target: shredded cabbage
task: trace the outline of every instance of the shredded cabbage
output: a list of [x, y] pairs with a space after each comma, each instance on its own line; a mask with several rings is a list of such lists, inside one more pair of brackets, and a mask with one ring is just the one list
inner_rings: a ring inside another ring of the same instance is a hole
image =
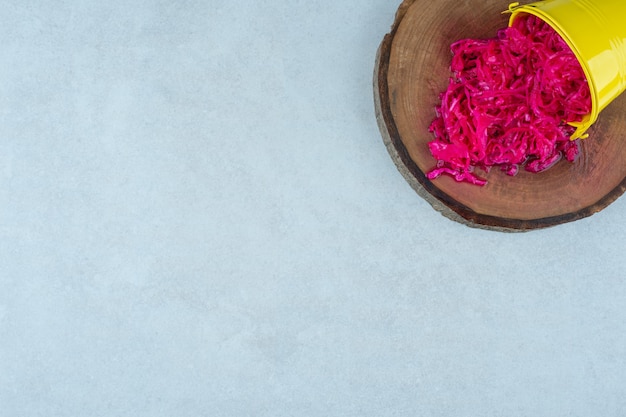
[[521, 167], [530, 172], [541, 172], [551, 167], [563, 158], [573, 163], [579, 152], [579, 140], [569, 140], [575, 129], [567, 123], [581, 121], [591, 110], [591, 96], [585, 75], [576, 57], [565, 42], [547, 23], [532, 15], [523, 15], [516, 19], [513, 26], [499, 31], [496, 38], [482, 40], [464, 39], [452, 44], [451, 76], [447, 90], [440, 95], [441, 103], [436, 107], [437, 115], [429, 129], [436, 138], [428, 144], [431, 153], [437, 161], [436, 166], [426, 174], [429, 179], [434, 179], [444, 174], [452, 176], [456, 181], [484, 186], [487, 181], [475, 173], [476, 168], [487, 172], [495, 165], [510, 176], [516, 175]]

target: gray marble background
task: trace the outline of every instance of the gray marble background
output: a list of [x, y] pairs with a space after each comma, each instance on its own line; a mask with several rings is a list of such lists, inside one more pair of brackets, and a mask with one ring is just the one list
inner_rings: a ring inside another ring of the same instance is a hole
[[398, 2], [378, 0], [351, 1], [81, 0], [0, 2], [0, 416], [347, 416], [364, 417], [409, 416], [623, 416], [626, 412], [626, 221], [625, 197], [591, 218], [543, 231], [512, 235], [470, 229], [443, 218], [412, 191], [396, 170], [383, 145], [374, 117], [371, 81], [376, 48], [391, 24]]

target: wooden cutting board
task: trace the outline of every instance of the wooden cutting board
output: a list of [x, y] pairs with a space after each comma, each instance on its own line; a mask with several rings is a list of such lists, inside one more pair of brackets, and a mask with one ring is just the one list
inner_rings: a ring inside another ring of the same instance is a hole
[[374, 92], [377, 118], [383, 139], [392, 158], [399, 170], [412, 187], [437, 210], [447, 217], [472, 227], [503, 231], [524, 231], [549, 227], [584, 218], [602, 210], [623, 194], [626, 188], [626, 94], [619, 97], [601, 113], [598, 121], [589, 131], [590, 137], [582, 141], [580, 157], [573, 163], [562, 160], [547, 171], [535, 175], [522, 170], [514, 178], [494, 168], [486, 177], [488, 184], [482, 187], [456, 182], [446, 175], [430, 182], [424, 175], [436, 164], [426, 145], [434, 138], [427, 128], [435, 117], [435, 108], [440, 93], [446, 89], [450, 75], [451, 43], [462, 38], [492, 38], [498, 30], [507, 26], [508, 15], [501, 13], [508, 8], [509, 1], [497, 0], [404, 0], [399, 7], [390, 33], [384, 37], [377, 54], [374, 78]]

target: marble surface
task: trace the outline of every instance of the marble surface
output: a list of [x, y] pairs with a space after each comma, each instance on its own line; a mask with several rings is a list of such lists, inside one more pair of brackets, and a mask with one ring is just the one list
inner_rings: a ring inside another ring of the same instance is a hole
[[473, 230], [443, 218], [413, 192], [398, 173], [384, 147], [374, 117], [371, 81], [376, 48], [391, 24], [398, 3], [380, 0], [348, 1], [226, 1], [214, 0], [0, 1], [0, 321], [0, 416], [373, 416], [623, 416], [626, 412], [626, 246], [625, 197], [589, 219], [523, 235]]

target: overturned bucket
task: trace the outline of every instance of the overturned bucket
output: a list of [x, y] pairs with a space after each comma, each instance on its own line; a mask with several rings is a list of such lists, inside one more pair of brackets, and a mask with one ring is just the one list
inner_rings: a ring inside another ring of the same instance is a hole
[[531, 14], [541, 19], [551, 26], [566, 42], [578, 59], [588, 81], [592, 104], [591, 112], [580, 122], [569, 123], [577, 129], [570, 138], [574, 139], [587, 137], [585, 132], [597, 119], [600, 112], [626, 89], [626, 0], [545, 0], [523, 5], [513, 3], [509, 5], [510, 18], [508, 26], [511, 26], [517, 17], [524, 14]]

